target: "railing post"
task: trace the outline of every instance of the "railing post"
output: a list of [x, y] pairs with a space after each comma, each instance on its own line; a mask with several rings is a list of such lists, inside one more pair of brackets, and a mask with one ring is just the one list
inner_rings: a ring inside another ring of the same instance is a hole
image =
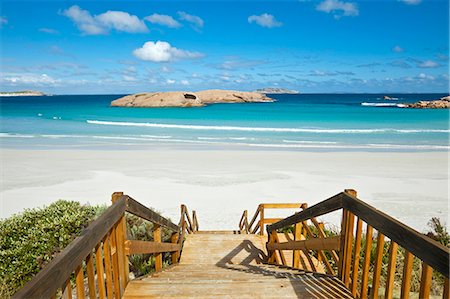
[[[176, 251], [171, 253], [171, 257], [172, 265], [177, 264], [178, 262], [179, 255], [179, 251]], [[178, 244], [178, 232], [174, 232], [171, 237], [171, 243], [176, 244]]]
[[[115, 230], [115, 235], [118, 264], [119, 269], [120, 285], [120, 294], [122, 295], [128, 283], [129, 270], [128, 263], [128, 259], [125, 253], [126, 229], [126, 225], [125, 216], [124, 213], [117, 223]], [[123, 196], [123, 192], [114, 192], [112, 195], [112, 202], [113, 204], [117, 201]]]
[[[301, 240], [302, 232], [302, 222], [298, 222], [300, 223], [296, 223], [294, 227], [294, 241], [296, 241]], [[293, 250], [293, 268], [299, 268], [300, 266], [300, 250]]]
[[[350, 278], [350, 267], [352, 251], [353, 236], [354, 220], [354, 215], [349, 211], [342, 209], [343, 212], [341, 226], [341, 237], [339, 257], [338, 276], [343, 283], [348, 287]], [[354, 189], [345, 189], [344, 192], [354, 197], [358, 196], [357, 193]]]
[[[160, 243], [161, 241], [161, 226], [158, 224], [152, 224], [154, 225], [153, 230], [153, 236], [154, 242], [156, 242]], [[162, 269], [162, 253], [156, 253], [155, 256], [155, 270], [157, 271], [161, 271]]]
[[264, 235], [264, 205], [260, 205], [260, 235]]

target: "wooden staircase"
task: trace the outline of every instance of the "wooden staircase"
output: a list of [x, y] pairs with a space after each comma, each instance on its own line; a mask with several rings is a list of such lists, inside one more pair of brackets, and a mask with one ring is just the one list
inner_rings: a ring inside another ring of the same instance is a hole
[[138, 280], [130, 281], [122, 298], [191, 298], [195, 297], [208, 298], [330, 298], [330, 293], [332, 298], [352, 298], [351, 294], [337, 278], [321, 274], [264, 264], [267, 259], [266, 243], [267, 236], [251, 234], [243, 234], [236, 231], [199, 231], [194, 234], [190, 234], [186, 236], [179, 264], [166, 270]]
[[[102, 298], [270, 298], [358, 298], [363, 299], [384, 297], [388, 299], [397, 298], [430, 298], [437, 295], [444, 299], [450, 299], [449, 272], [450, 249], [357, 199], [355, 190], [348, 189], [311, 207], [303, 203], [275, 203], [260, 204], [249, 222], [248, 212], [244, 210], [237, 231], [200, 231], [195, 210], [190, 216], [186, 206], [181, 205], [180, 221], [176, 224], [119, 191], [112, 195], [112, 205], [11, 298]], [[130, 258], [134, 255], [152, 255], [154, 273], [148, 276], [133, 279], [130, 270]], [[128, 232], [127, 218], [131, 215], [152, 223], [150, 238], [134, 239]], [[340, 230], [334, 234], [326, 231], [316, 217], [339, 211], [343, 212]], [[295, 213], [286, 218], [268, 218], [271, 209], [295, 209]], [[419, 290], [412, 288], [413, 267], [420, 264], [421, 269]], [[435, 286], [433, 295], [431, 287], [439, 274], [441, 278], [439, 291]]]

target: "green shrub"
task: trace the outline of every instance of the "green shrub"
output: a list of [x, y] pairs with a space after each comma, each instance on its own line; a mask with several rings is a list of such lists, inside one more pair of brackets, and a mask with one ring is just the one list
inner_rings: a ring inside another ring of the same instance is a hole
[[28, 210], [21, 213], [0, 221], [0, 298], [6, 298], [10, 296], [26, 283], [37, 273], [59, 252], [63, 249], [106, 208], [104, 207], [94, 207], [83, 205], [77, 202], [58, 200], [47, 207]]

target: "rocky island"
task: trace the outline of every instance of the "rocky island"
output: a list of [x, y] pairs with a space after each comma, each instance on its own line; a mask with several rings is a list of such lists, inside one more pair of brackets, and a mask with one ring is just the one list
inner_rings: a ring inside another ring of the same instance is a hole
[[274, 100], [259, 92], [247, 92], [227, 90], [203, 90], [205, 91], [191, 92], [178, 91], [166, 92], [142, 93], [124, 96], [111, 102], [111, 106], [120, 107], [173, 107], [202, 107], [209, 104], [220, 103], [262, 103], [273, 102]]
[[267, 94], [299, 94], [300, 92], [295, 90], [291, 90], [282, 88], [276, 88], [271, 87], [267, 88], [264, 88], [255, 90], [255, 92], [257, 92]]
[[0, 96], [4, 97], [23, 96], [44, 96], [47, 94], [43, 94], [45, 93], [38, 91], [26, 90], [24, 91], [5, 92], [0, 92]]
[[450, 109], [450, 96], [446, 96], [436, 100], [422, 101], [421, 101], [414, 103], [406, 103], [398, 107], [406, 108], [410, 108], [429, 109]]

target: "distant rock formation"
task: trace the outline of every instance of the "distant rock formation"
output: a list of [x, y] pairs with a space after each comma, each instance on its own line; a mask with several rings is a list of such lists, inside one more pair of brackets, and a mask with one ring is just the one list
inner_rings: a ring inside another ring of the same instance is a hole
[[406, 108], [410, 108], [431, 109], [450, 109], [450, 96], [446, 96], [441, 98], [437, 100], [425, 101], [421, 101], [414, 103], [404, 103], [402, 107]]
[[201, 107], [208, 104], [221, 103], [236, 103], [259, 102], [273, 102], [274, 100], [261, 93], [253, 92], [246, 92], [226, 90], [204, 90], [206, 91], [192, 92], [186, 92], [180, 91], [166, 92], [144, 93], [129, 95], [115, 100], [111, 102], [111, 106], [122, 107], [193, 107]]
[[5, 92], [0, 92], [0, 96], [6, 97], [21, 96], [43, 96], [47, 95], [42, 92], [38, 91], [25, 90], [27, 91], [23, 91]]
[[297, 94], [301, 93], [299, 91], [286, 89], [280, 88], [274, 88], [270, 87], [268, 88], [264, 88], [255, 90], [255, 92], [267, 94]]

